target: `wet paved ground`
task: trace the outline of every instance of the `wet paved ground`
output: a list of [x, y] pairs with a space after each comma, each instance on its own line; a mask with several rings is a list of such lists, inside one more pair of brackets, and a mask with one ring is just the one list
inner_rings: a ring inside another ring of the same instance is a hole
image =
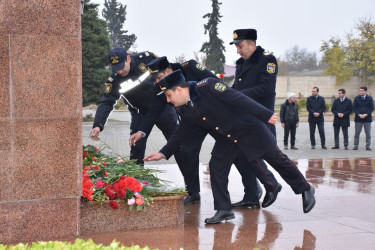
[[[213, 143], [212, 139], [208, 137], [202, 146], [200, 172], [201, 193], [202, 203], [185, 207], [185, 221], [184, 225], [177, 227], [146, 229], [83, 236], [84, 239], [92, 238], [95, 242], [109, 244], [114, 238], [128, 246], [132, 244], [143, 246], [147, 245], [152, 249], [177, 249], [181, 247], [185, 249], [251, 249], [255, 248], [264, 249], [374, 249], [375, 241], [375, 188], [374, 181], [375, 160], [374, 151], [364, 151], [364, 138], [362, 134], [360, 141], [360, 150], [356, 151], [351, 150], [354, 131], [354, 123], [350, 128], [349, 132], [350, 140], [350, 150], [334, 150], [330, 149], [333, 145], [333, 130], [331, 122], [325, 122], [328, 151], [318, 147], [314, 150], [310, 150], [308, 124], [303, 122], [297, 130], [297, 146], [299, 150], [284, 150], [289, 157], [294, 160], [309, 182], [313, 184], [316, 190], [316, 206], [310, 213], [304, 214], [302, 210], [302, 200], [301, 195], [295, 195], [285, 182], [273, 171], [283, 187], [276, 202], [271, 206], [265, 209], [255, 210], [235, 210], [235, 219], [227, 222], [215, 225], [204, 225], [204, 219], [214, 214], [213, 203], [207, 164]], [[122, 121], [109, 123], [100, 138], [120, 154], [127, 155], [129, 151], [127, 144], [129, 128], [128, 113], [120, 114], [113, 114], [119, 116]], [[182, 177], [173, 160], [156, 163], [158, 168], [168, 171], [159, 178], [173, 180], [175, 187], [183, 187]], [[231, 168], [229, 188], [232, 201], [242, 200], [243, 190], [240, 176], [235, 168]], [[165, 142], [159, 130], [154, 130], [149, 139], [147, 152], [158, 151]], [[91, 141], [88, 136], [92, 123], [83, 123], [84, 138], [82, 143], [100, 145]], [[282, 137], [283, 133], [278, 123], [277, 129], [279, 146], [283, 146]]]

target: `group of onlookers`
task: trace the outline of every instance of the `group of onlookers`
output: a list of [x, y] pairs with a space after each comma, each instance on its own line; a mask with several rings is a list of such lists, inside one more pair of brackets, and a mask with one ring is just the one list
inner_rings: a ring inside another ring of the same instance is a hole
[[[333, 102], [331, 109], [331, 111], [334, 115], [333, 125], [334, 129], [334, 145], [331, 149], [339, 149], [339, 133], [341, 128], [344, 139], [344, 146], [345, 150], [349, 150], [348, 128], [350, 125], [350, 115], [354, 112], [355, 131], [354, 140], [354, 145], [353, 150], [358, 150], [360, 134], [363, 126], [366, 136], [366, 150], [371, 150], [371, 131], [372, 113], [374, 110], [374, 102], [372, 97], [367, 94], [367, 87], [360, 87], [359, 95], [354, 98], [354, 102], [350, 99], [346, 97], [346, 93], [345, 89], [338, 89], [338, 97]], [[311, 149], [315, 149], [316, 144], [315, 137], [315, 132], [317, 126], [318, 128], [322, 149], [327, 149], [325, 137], [324, 124], [324, 113], [326, 109], [325, 98], [319, 95], [319, 87], [313, 87], [311, 96], [306, 99], [306, 108], [308, 112], [308, 118], [310, 134]], [[296, 129], [299, 125], [298, 106], [296, 102], [296, 98], [294, 93], [290, 93], [287, 100], [281, 105], [280, 112], [280, 118], [281, 124], [284, 129], [284, 149], [288, 149], [288, 139], [290, 133], [290, 141], [291, 149], [298, 149], [295, 145], [295, 141]]]

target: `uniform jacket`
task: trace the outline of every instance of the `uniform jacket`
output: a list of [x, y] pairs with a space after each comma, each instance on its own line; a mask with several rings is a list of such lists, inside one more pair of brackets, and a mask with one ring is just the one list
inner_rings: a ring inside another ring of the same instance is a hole
[[[157, 84], [154, 84], [155, 92], [154, 101], [153, 99], [152, 107], [148, 110], [147, 114], [143, 117], [142, 122], [138, 130], [148, 134], [151, 132], [153, 126], [159, 115], [164, 109], [167, 104], [168, 104], [166, 98], [164, 94], [160, 95], [155, 94], [161, 91]], [[185, 78], [185, 81], [200, 81], [208, 77], [212, 77], [217, 78], [214, 74], [198, 63], [194, 60], [190, 60], [181, 64], [179, 63], [172, 63], [170, 64], [173, 71], [180, 69]]]
[[[324, 118], [323, 113], [325, 110], [326, 109], [324, 97], [318, 95], [318, 97], [317, 99], [313, 96], [308, 97], [306, 103], [306, 108], [309, 113], [308, 120], [310, 122], [314, 122], [316, 123], [324, 121]], [[319, 117], [315, 117], [314, 114], [315, 112], [320, 113], [320, 115]]]
[[[254, 160], [267, 152], [273, 147], [276, 142], [275, 137], [266, 125], [274, 112], [264, 107], [252, 99], [247, 97], [240, 92], [230, 88], [216, 78], [208, 78], [198, 83], [194, 82], [189, 82], [190, 98], [195, 108], [190, 108], [186, 105], [176, 108], [181, 118], [181, 122], [175, 132], [166, 145], [159, 151], [168, 158], [175, 152], [179, 145], [183, 144], [188, 139], [189, 133], [193, 126], [198, 126], [204, 128], [215, 138], [216, 142], [212, 154], [219, 157], [230, 147], [238, 146], [240, 150], [246, 154], [248, 160]], [[221, 143], [224, 141], [228, 143]]]
[[112, 111], [117, 100], [121, 97], [124, 99], [127, 104], [130, 111], [145, 112], [148, 110], [153, 99], [154, 93], [153, 86], [154, 80], [151, 78], [146, 82], [123, 94], [118, 93], [121, 87], [120, 84], [128, 80], [135, 80], [148, 71], [146, 65], [157, 57], [154, 54], [148, 51], [131, 55], [130, 71], [127, 76], [123, 77], [113, 72], [105, 84], [104, 93], [98, 106], [95, 117], [93, 127], [99, 127], [102, 132], [109, 116]]
[[289, 102], [287, 99], [284, 103], [282, 103], [280, 110], [280, 119], [281, 123], [287, 123], [291, 121], [293, 121], [296, 123], [300, 122], [299, 121], [298, 109], [298, 105], [294, 102], [290, 103]]
[[[335, 99], [332, 105], [332, 106], [331, 110], [334, 115], [334, 117], [333, 126], [338, 127], [349, 127], [350, 125], [350, 115], [352, 111], [352, 101], [348, 98], [344, 97], [346, 98], [341, 102], [340, 98]], [[343, 113], [345, 117], [340, 118], [338, 117], [338, 113]]]
[[264, 49], [258, 45], [255, 51], [247, 61], [241, 58], [237, 60], [236, 65], [235, 79], [234, 81], [233, 88], [239, 90], [246, 90], [245, 94], [261, 104], [265, 107], [273, 111], [274, 111], [275, 99], [275, 94], [276, 78], [278, 70], [276, 58], [273, 55], [264, 53]]
[[[372, 113], [374, 110], [374, 102], [372, 97], [368, 95], [366, 95], [365, 100], [362, 100], [361, 96], [359, 95], [355, 97], [353, 105], [353, 110], [355, 113], [355, 117], [354, 121], [357, 122], [372, 122]], [[369, 115], [367, 117], [363, 119], [359, 118], [358, 114], [365, 114]]]

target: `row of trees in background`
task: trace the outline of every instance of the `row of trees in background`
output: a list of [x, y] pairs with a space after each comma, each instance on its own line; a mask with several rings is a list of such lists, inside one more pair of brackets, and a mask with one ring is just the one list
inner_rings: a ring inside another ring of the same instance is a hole
[[[284, 56], [278, 58], [279, 75], [286, 75], [306, 71], [322, 70], [324, 74], [336, 76], [338, 85], [354, 76], [362, 77], [364, 85], [375, 82], [375, 24], [368, 19], [363, 19], [356, 24], [354, 33], [347, 35], [345, 41], [339, 38], [332, 38], [324, 42], [320, 49], [322, 53], [321, 61], [316, 52], [312, 52], [303, 47], [295, 46], [287, 50]], [[126, 5], [123, 5], [116, 0], [105, 0], [102, 14], [105, 20], [99, 18], [97, 9], [98, 5], [85, 0], [84, 11], [82, 18], [82, 74], [83, 96], [83, 105], [86, 106], [92, 103], [98, 103], [103, 91], [103, 84], [110, 73], [109, 64], [107, 58], [107, 54], [110, 48], [120, 46], [127, 50], [133, 46], [137, 38], [135, 34], [130, 34], [123, 28], [126, 20]], [[195, 59], [207, 68], [218, 73], [224, 73], [225, 58], [224, 54], [225, 48], [223, 40], [219, 38], [218, 26], [221, 21], [220, 8], [221, 3], [217, 0], [212, 0], [212, 12], [204, 15], [203, 19], [207, 18], [207, 22], [204, 26], [204, 33], [208, 35], [208, 41], [204, 42], [200, 50], [203, 54], [195, 53]], [[182, 54], [171, 60], [180, 63], [191, 59]]]
[[324, 54], [322, 61], [325, 66], [323, 71], [327, 75], [336, 75], [337, 83], [339, 84], [346, 80], [350, 80], [352, 76], [357, 76], [362, 78], [363, 84], [370, 84], [375, 82], [375, 23], [371, 23], [371, 19], [361, 19], [355, 26], [355, 31], [352, 33], [347, 35], [345, 41], [339, 38], [332, 37], [329, 41], [324, 42], [320, 49]]

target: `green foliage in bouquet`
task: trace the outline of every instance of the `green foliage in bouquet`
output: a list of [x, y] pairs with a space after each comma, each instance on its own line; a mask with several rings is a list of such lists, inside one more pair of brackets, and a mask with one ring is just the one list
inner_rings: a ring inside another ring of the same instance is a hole
[[165, 172], [160, 170], [146, 167], [136, 164], [134, 160], [129, 160], [125, 157], [114, 155], [109, 155], [102, 152], [104, 148], [99, 149], [91, 145], [83, 146], [83, 173], [82, 178], [83, 190], [82, 197], [84, 201], [96, 201], [101, 203], [106, 200], [110, 200], [110, 206], [114, 209], [118, 209], [119, 201], [124, 200], [129, 206], [131, 212], [135, 205], [138, 211], [144, 209], [146, 205], [150, 205], [153, 201], [152, 197], [159, 196], [186, 194], [185, 190], [178, 189], [166, 191], [167, 187], [167, 181], [162, 180], [155, 176], [155, 174]]

